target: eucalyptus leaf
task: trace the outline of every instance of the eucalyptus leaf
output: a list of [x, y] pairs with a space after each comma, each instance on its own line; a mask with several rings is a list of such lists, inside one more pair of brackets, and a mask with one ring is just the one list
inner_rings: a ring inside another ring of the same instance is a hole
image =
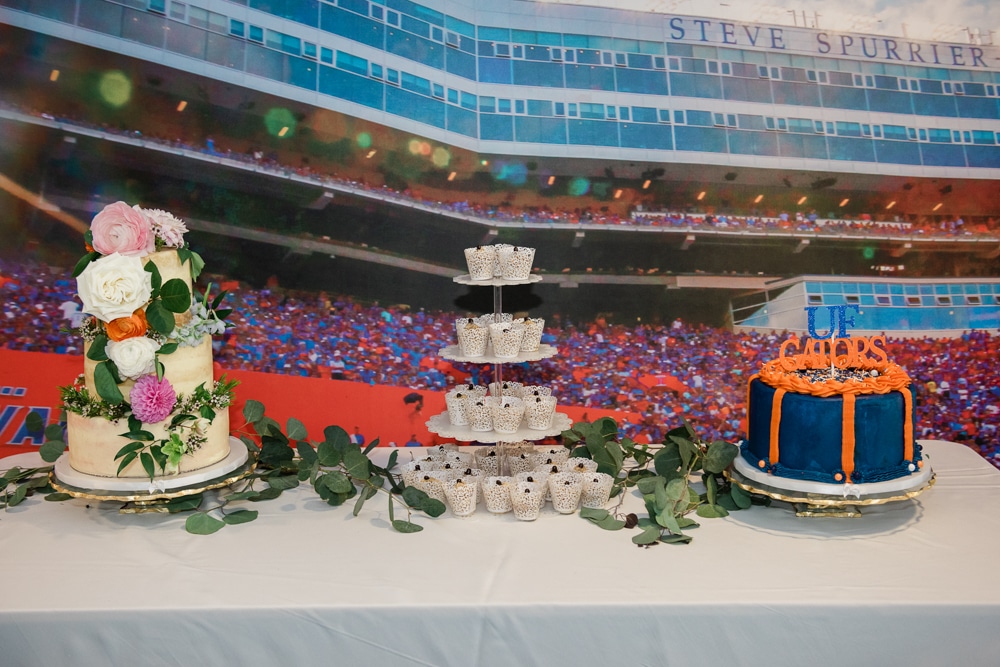
[[8, 497], [7, 504], [10, 507], [19, 505], [26, 497], [30, 488], [25, 484], [21, 484], [16, 487], [14, 492]]
[[252, 399], [247, 399], [244, 405], [243, 412], [244, 419], [249, 423], [255, 423], [261, 419], [264, 415], [265, 409], [263, 403]]
[[395, 450], [391, 451], [386, 466], [386, 470], [392, 470], [395, 466], [398, 456], [398, 449], [393, 449]]
[[711, 443], [708, 447], [704, 460], [704, 467], [706, 472], [720, 474], [732, 463], [739, 451], [737, 446], [720, 440]]
[[191, 307], [191, 292], [186, 283], [182, 279], [175, 278], [165, 282], [160, 289], [159, 293], [160, 301], [165, 309], [176, 314], [186, 313]]
[[356, 445], [349, 448], [344, 452], [343, 463], [348, 475], [356, 479], [368, 479], [370, 476], [370, 461], [361, 451]]
[[660, 541], [666, 544], [687, 544], [691, 542], [693, 538], [690, 536], [683, 534], [673, 534], [661, 537]]
[[185, 496], [178, 498], [169, 500], [166, 505], [169, 513], [176, 513], [198, 509], [203, 501], [203, 494], [199, 493], [191, 496]]
[[350, 442], [350, 438], [346, 431], [341, 426], [329, 426], [324, 429], [324, 436], [325, 440], [342, 451]]
[[234, 502], [244, 500], [251, 500], [259, 496], [260, 492], [252, 489], [248, 489], [243, 491], [231, 494], [225, 497], [226, 502]]
[[42, 416], [35, 410], [31, 410], [27, 415], [24, 422], [25, 426], [30, 433], [37, 433], [42, 431], [46, 428]]
[[682, 516], [677, 518], [677, 523], [681, 530], [700, 527], [701, 525], [694, 520], [686, 516]]
[[255, 496], [248, 498], [251, 502], [257, 502], [271, 500], [278, 498], [283, 492], [280, 488], [269, 487], [262, 490]]
[[356, 501], [352, 512], [353, 516], [358, 516], [364, 504], [371, 496], [366, 492], [361, 492], [358, 496]]
[[66, 445], [64, 441], [57, 439], [48, 440], [39, 447], [39, 453], [43, 461], [50, 463], [55, 462], [62, 454], [65, 451]]
[[666, 496], [674, 503], [680, 500], [687, 498], [688, 483], [686, 478], [677, 478], [666, 483], [665, 488]]
[[116, 405], [120, 404], [125, 400], [108, 366], [109, 362], [105, 361], [97, 364], [94, 370], [94, 380], [98, 395], [107, 402]]
[[340, 465], [342, 458], [341, 450], [337, 448], [328, 440], [324, 440], [319, 443], [317, 449], [318, 460], [322, 465], [332, 467]]
[[299, 456], [305, 463], [309, 465], [318, 460], [318, 456], [316, 450], [307, 442], [301, 441], [296, 444], [296, 451], [298, 452]]
[[681, 529], [675, 516], [665, 511], [656, 515], [655, 519], [658, 524], [672, 533], [680, 533]]
[[446, 509], [445, 504], [436, 499], [428, 497], [420, 503], [419, 509], [431, 517], [437, 517], [443, 514]]
[[423, 527], [407, 521], [398, 519], [392, 521], [391, 526], [397, 531], [401, 533], [415, 533], [423, 530]]
[[323, 476], [317, 480], [318, 484], [322, 484], [328, 488], [332, 493], [348, 493], [353, 487], [351, 480], [343, 473], [339, 471], [333, 471]]
[[166, 336], [171, 334], [175, 327], [175, 319], [173, 314], [163, 305], [161, 301], [153, 300], [147, 307], [145, 313], [147, 321], [150, 327], [159, 333]]
[[401, 495], [406, 504], [411, 507], [420, 507], [421, 503], [429, 497], [425, 492], [412, 486], [408, 486], [403, 491]]
[[698, 507], [696, 511], [697, 515], [704, 518], [719, 518], [728, 516], [728, 512], [725, 508], [718, 505], [703, 504]]
[[185, 529], [190, 533], [200, 535], [206, 535], [215, 533], [227, 524], [205, 513], [196, 513], [188, 517], [185, 523]]
[[73, 497], [69, 494], [59, 492], [61, 493], [51, 493], [44, 496], [44, 501], [54, 502], [63, 501], [71, 499]]
[[632, 542], [638, 545], [646, 545], [656, 543], [660, 538], [661, 532], [659, 528], [645, 528], [641, 533], [637, 534], [632, 537]]
[[741, 487], [734, 483], [730, 483], [730, 494], [737, 507], [741, 509], [748, 509], [752, 504], [752, 498], [751, 494]]
[[737, 511], [740, 509], [736, 504], [730, 492], [728, 492], [718, 494], [717, 499], [717, 504], [729, 511]]
[[234, 525], [251, 522], [258, 518], [258, 511], [254, 510], [249, 510], [240, 508], [224, 514], [223, 518], [223, 522], [228, 525]]
[[297, 475], [286, 475], [282, 476], [268, 478], [267, 483], [272, 488], [277, 488], [283, 490], [288, 490], [299, 486], [299, 480]]
[[650, 494], [654, 493], [656, 486], [661, 484], [665, 484], [665, 478], [657, 476], [650, 477], [646, 476], [638, 480], [636, 485], [640, 492], [644, 494]]
[[714, 475], [710, 474], [704, 475], [704, 480], [706, 487], [707, 502], [711, 505], [715, 505], [717, 501], [718, 491], [718, 485]]
[[289, 417], [286, 424], [286, 433], [288, 438], [292, 440], [302, 440], [307, 438], [308, 436], [307, 430], [302, 422], [294, 417]]
[[624, 520], [617, 519], [613, 516], [609, 516], [605, 518], [594, 522], [597, 525], [602, 529], [611, 531], [623, 529], [627, 523]]
[[294, 457], [294, 451], [286, 444], [273, 441], [263, 441], [259, 459], [260, 463], [267, 465], [278, 467], [285, 463], [292, 461]]
[[585, 507], [580, 509], [580, 516], [585, 519], [595, 522], [605, 519], [610, 516], [610, 512], [606, 509], [600, 508], [587, 508]]
[[676, 472], [681, 468], [682, 462], [677, 444], [672, 442], [667, 442], [653, 457], [654, 468], [657, 474], [665, 478]]

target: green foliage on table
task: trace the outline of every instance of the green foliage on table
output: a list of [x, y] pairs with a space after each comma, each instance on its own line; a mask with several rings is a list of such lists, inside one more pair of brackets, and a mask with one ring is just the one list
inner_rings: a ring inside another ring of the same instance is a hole
[[[588, 458], [598, 463], [598, 471], [611, 475], [615, 480], [611, 496], [620, 498], [615, 510], [620, 510], [625, 490], [635, 488], [642, 496], [647, 514], [643, 518], [633, 514], [622, 517], [617, 512], [603, 509], [582, 509], [581, 517], [606, 530], [637, 528], [641, 531], [631, 539], [636, 545], [645, 546], [661, 543], [689, 543], [692, 537], [683, 531], [700, 526], [689, 514], [704, 518], [725, 517], [729, 512], [750, 507], [751, 495], [727, 479], [723, 474], [738, 454], [738, 446], [722, 441], [707, 442], [699, 438], [688, 423], [670, 431], [660, 445], [639, 444], [627, 437], [618, 438], [618, 424], [608, 416], [592, 422], [578, 422], [562, 434], [564, 446], [571, 449], [571, 456]], [[693, 488], [691, 481], [699, 473], [704, 492], [700, 493]]]
[[[325, 427], [322, 441], [310, 441], [304, 423], [293, 417], [288, 419], [285, 428], [266, 415], [263, 403], [249, 399], [242, 410], [246, 424], [236, 430], [256, 466], [251, 474], [217, 495], [217, 504], [204, 508], [205, 494], [199, 493], [168, 500], [164, 505], [169, 513], [191, 512], [185, 522], [185, 529], [192, 534], [208, 535], [228, 526], [251, 522], [259, 518], [256, 510], [229, 507], [233, 503], [244, 501], [256, 503], [279, 498], [283, 492], [308, 483], [322, 500], [334, 507], [354, 499], [352, 514], [358, 516], [367, 501], [381, 493], [387, 495], [389, 523], [399, 533], [419, 532], [424, 528], [412, 521], [414, 511], [436, 518], [444, 513], [447, 506], [418, 489], [408, 486], [393, 472], [399, 452], [391, 451], [386, 467], [378, 466], [367, 455], [380, 443], [377, 438], [364, 449], [350, 441], [348, 433], [340, 426]], [[0, 474], [0, 507], [13, 507], [35, 492], [47, 492], [46, 500], [67, 500], [71, 495], [55, 492], [48, 482], [52, 466], [26, 469], [13, 468]], [[138, 419], [129, 418], [129, 432], [120, 435], [133, 440], [118, 452], [123, 467], [138, 458], [151, 480], [157, 467], [162, 470], [171, 452], [169, 443], [149, 445], [152, 435], [142, 429]], [[30, 433], [46, 435], [40, 452], [44, 461], [53, 462], [64, 452], [63, 423], [45, 426], [40, 415], [33, 410], [25, 420]], [[405, 512], [406, 519], [396, 519], [396, 510]]]

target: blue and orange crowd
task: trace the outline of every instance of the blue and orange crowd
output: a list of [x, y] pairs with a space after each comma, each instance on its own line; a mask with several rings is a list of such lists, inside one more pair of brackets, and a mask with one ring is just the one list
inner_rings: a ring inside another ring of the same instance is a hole
[[[574, 322], [562, 316], [547, 324], [543, 342], [558, 347], [559, 355], [538, 363], [506, 365], [504, 379], [550, 386], [562, 404], [618, 409], [642, 416], [623, 427], [626, 434], [640, 441], [659, 442], [667, 431], [687, 419], [706, 439], [741, 439], [745, 426], [745, 377], [776, 355], [783, 334], [734, 333], [720, 328], [685, 323], [621, 325], [604, 321]], [[346, 295], [239, 288], [231, 296], [233, 328], [216, 342], [216, 357], [222, 367], [442, 391], [459, 382], [489, 382], [489, 366], [445, 362], [436, 352], [454, 342], [454, 320], [468, 313], [411, 310], [357, 302]], [[1000, 467], [1000, 386], [1000, 336], [973, 330], [956, 339], [889, 339], [890, 357], [906, 369], [917, 386], [918, 437], [964, 442]], [[0, 260], [0, 296], [4, 302], [0, 323], [0, 347], [18, 350], [81, 354], [80, 336], [72, 329], [81, 319], [74, 280], [61, 270]]]

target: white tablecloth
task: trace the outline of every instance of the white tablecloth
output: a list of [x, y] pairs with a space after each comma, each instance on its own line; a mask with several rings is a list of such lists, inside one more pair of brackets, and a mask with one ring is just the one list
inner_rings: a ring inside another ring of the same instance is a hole
[[967, 448], [942, 441], [924, 443], [937, 475], [936, 485], [914, 501], [867, 508], [861, 519], [797, 519], [787, 504], [738, 512], [725, 519], [703, 520], [692, 545], [639, 548], [630, 543], [631, 531], [606, 532], [575, 516], [544, 515], [532, 524], [480, 513], [469, 519], [418, 517], [425, 531], [407, 535], [388, 530], [384, 499], [372, 499], [356, 519], [347, 507], [329, 508], [306, 487], [287, 493], [278, 500], [252, 505], [262, 513], [255, 523], [228, 527], [210, 537], [186, 534], [183, 515], [120, 515], [113, 504], [87, 506], [82, 499], [52, 504], [35, 497], [0, 515], [0, 665], [19, 665], [608, 665], [795, 665], [994, 665], [1000, 660], [1000, 473]]

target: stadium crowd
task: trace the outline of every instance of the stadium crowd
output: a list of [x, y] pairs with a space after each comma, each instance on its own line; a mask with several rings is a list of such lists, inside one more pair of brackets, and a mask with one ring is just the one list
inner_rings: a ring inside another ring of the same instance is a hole
[[282, 162], [276, 153], [263, 151], [254, 147], [236, 148], [226, 147], [227, 139], [210, 137], [198, 142], [178, 138], [170, 139], [155, 132], [117, 128], [106, 123], [95, 123], [78, 117], [25, 110], [8, 101], [0, 101], [0, 109], [33, 116], [68, 126], [75, 126], [179, 150], [205, 154], [251, 166], [256, 170], [286, 177], [296, 176], [321, 186], [345, 189], [366, 197], [375, 197], [479, 220], [536, 224], [560, 223], [611, 226], [651, 226], [674, 230], [740, 233], [763, 232], [831, 235], [919, 237], [952, 239], [961, 237], [1000, 238], [1000, 222], [992, 219], [976, 224], [966, 224], [962, 217], [934, 220], [926, 216], [914, 222], [903, 221], [894, 216], [886, 220], [875, 220], [867, 213], [855, 219], [839, 219], [832, 212], [823, 218], [814, 211], [777, 212], [736, 215], [643, 210], [640, 204], [625, 213], [615, 212], [593, 200], [594, 205], [563, 209], [529, 205], [476, 203], [463, 199], [447, 201], [440, 197], [429, 198], [412, 188], [398, 190], [385, 185], [370, 184], [362, 177], [346, 177], [322, 170], [303, 158], [298, 166]]
[[[620, 325], [604, 321], [572, 322], [563, 317], [548, 327], [542, 341], [558, 347], [559, 355], [538, 363], [506, 365], [504, 379], [551, 386], [562, 404], [619, 409], [641, 415], [637, 423], [625, 423], [622, 431], [638, 441], [660, 442], [665, 432], [687, 419], [705, 438], [737, 441], [745, 429], [745, 380], [762, 362], [774, 357], [784, 335], [736, 332], [678, 321], [665, 325]], [[462, 313], [416, 311], [357, 302], [349, 297], [312, 293], [240, 288], [228, 297], [234, 310], [229, 319], [234, 326], [216, 341], [216, 358], [223, 367], [443, 391], [458, 382], [489, 382], [489, 366], [447, 362], [436, 355], [440, 348], [454, 343], [454, 322]], [[889, 354], [916, 380], [918, 437], [959, 441], [971, 446], [1000, 468], [1000, 365], [1000, 336], [976, 330], [955, 339], [892, 339]], [[81, 321], [75, 283], [64, 271], [0, 259], [0, 296], [4, 302], [0, 323], [0, 347], [18, 350], [81, 354], [80, 336], [70, 329]]]

